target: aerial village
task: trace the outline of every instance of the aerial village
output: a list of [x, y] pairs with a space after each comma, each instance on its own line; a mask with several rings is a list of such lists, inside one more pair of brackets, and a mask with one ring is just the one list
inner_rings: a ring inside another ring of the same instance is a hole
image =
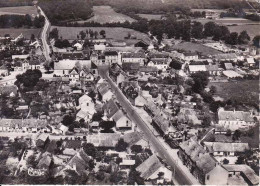
[[[259, 48], [249, 45], [231, 46], [220, 41], [209, 39], [194, 40], [190, 43], [198, 43], [209, 49], [220, 50], [220, 54], [213, 55], [174, 49], [174, 45], [183, 41], [172, 39], [164, 39], [160, 42], [150, 33], [149, 40], [140, 39], [133, 35], [125, 33], [125, 40], [119, 40], [106, 37], [105, 30], [95, 34], [91, 29], [80, 33], [77, 40], [67, 40], [60, 43], [58, 30], [54, 28], [49, 34], [50, 62], [46, 63], [45, 48], [42, 38], [33, 37], [26, 39], [22, 34], [15, 38], [7, 36], [0, 38], [0, 51], [1, 57], [0, 66], [0, 130], [1, 182], [12, 184], [22, 183], [33, 184], [135, 184], [164, 185], [177, 183], [176, 176], [181, 170], [192, 183], [212, 185], [259, 185], [259, 112], [258, 103], [243, 104], [237, 100], [229, 99], [219, 96], [219, 92], [224, 91], [212, 84], [220, 83], [240, 82], [259, 79]], [[162, 155], [164, 151], [168, 153], [175, 166]], [[158, 142], [161, 147], [155, 146]]]

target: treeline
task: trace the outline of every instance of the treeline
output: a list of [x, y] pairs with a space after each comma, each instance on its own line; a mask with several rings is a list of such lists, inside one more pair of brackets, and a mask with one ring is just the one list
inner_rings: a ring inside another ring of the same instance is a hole
[[92, 1], [90, 0], [43, 0], [39, 0], [38, 4], [43, 10], [52, 24], [57, 25], [62, 23], [67, 22], [78, 20], [86, 20], [93, 16], [92, 5]]
[[0, 7], [9, 7], [24, 6], [33, 6], [33, 4], [32, 0], [4, 0], [0, 1]]
[[17, 28], [26, 27], [33, 27], [40, 28], [44, 26], [45, 20], [44, 16], [35, 17], [35, 18], [36, 19], [32, 20], [30, 15], [26, 14], [27, 15], [1, 15], [0, 18], [0, 28], [9, 28], [13, 27]]
[[226, 17], [232, 17], [241, 18], [250, 19], [248, 20], [259, 22], [260, 20], [260, 16], [255, 13], [247, 13], [243, 11], [245, 10], [241, 9], [230, 9], [226, 12], [222, 12], [220, 15], [221, 18]]

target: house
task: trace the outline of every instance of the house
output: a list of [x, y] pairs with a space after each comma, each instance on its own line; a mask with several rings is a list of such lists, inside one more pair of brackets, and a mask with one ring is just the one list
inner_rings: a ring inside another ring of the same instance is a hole
[[52, 160], [51, 154], [47, 152], [46, 152], [44, 153], [43, 153], [37, 165], [37, 168], [40, 169], [49, 170]]
[[0, 65], [0, 78], [1, 76], [4, 77], [9, 75], [9, 71], [6, 65], [2, 65], [1, 67]]
[[215, 156], [239, 156], [237, 155], [241, 154], [247, 150], [249, 150], [249, 146], [248, 143], [233, 143], [215, 142], [204, 142], [206, 147], [208, 148], [209, 152], [213, 154]]
[[153, 58], [154, 59], [150, 59], [152, 60], [148, 62], [147, 65], [149, 67], [155, 67], [159, 70], [164, 71], [166, 71], [167, 67], [168, 69], [169, 64], [169, 60], [165, 58], [160, 59], [159, 57], [159, 59]]
[[36, 140], [36, 146], [39, 147], [43, 148], [48, 142], [49, 140], [49, 135], [45, 133], [41, 133], [37, 135]]
[[119, 166], [121, 170], [124, 169], [131, 169], [131, 167], [132, 167], [136, 164], [135, 160], [127, 159], [123, 159], [122, 162], [119, 163]]
[[118, 52], [114, 51], [106, 51], [104, 52], [105, 58], [105, 63], [109, 64], [118, 63], [119, 57], [118, 56]]
[[147, 102], [147, 101], [142, 95], [138, 95], [135, 99], [134, 101], [134, 105], [138, 107], [144, 107], [144, 106]]
[[159, 114], [157, 115], [153, 118], [152, 126], [153, 125], [160, 134], [162, 136], [169, 134], [170, 131], [171, 133], [170, 127], [171, 129], [171, 125], [169, 120], [163, 116]]
[[74, 47], [78, 50], [76, 51], [81, 51], [83, 49], [83, 45], [81, 43], [78, 42], [72, 46]]
[[236, 180], [240, 178], [238, 177], [242, 177], [244, 182], [245, 183], [249, 185], [259, 185], [259, 176], [255, 173], [253, 169], [248, 166], [249, 165], [243, 164], [239, 165], [235, 164], [236, 165], [223, 165], [223, 166], [229, 173], [229, 178], [232, 178]]
[[69, 128], [61, 123], [57, 126], [57, 130], [60, 132], [58, 133], [65, 135]]
[[224, 72], [223, 70], [223, 75], [225, 75], [228, 79], [232, 78], [236, 78], [241, 77], [239, 78], [243, 77], [243, 76], [235, 71], [231, 70], [225, 70]]
[[74, 149], [75, 151], [81, 149], [82, 145], [82, 141], [80, 140], [67, 140], [63, 142], [62, 147], [65, 149]]
[[183, 57], [182, 55], [183, 58], [181, 58], [185, 61], [197, 60], [198, 58], [198, 54], [190, 52], [186, 52], [188, 53], [183, 53]]
[[237, 62], [238, 58], [236, 54], [234, 53], [225, 53], [221, 54], [218, 54], [213, 57], [218, 61], [230, 61]]
[[90, 105], [94, 105], [92, 98], [85, 94], [84, 95], [80, 97], [78, 101], [79, 101], [79, 105], [86, 104]]
[[164, 174], [163, 178], [166, 183], [172, 183], [172, 172], [163, 165], [157, 157], [156, 155], [153, 155], [146, 160], [140, 165], [135, 169], [139, 172], [140, 172], [140, 176], [146, 180], [156, 180], [158, 179], [158, 175], [160, 172], [164, 173]]
[[114, 149], [117, 143], [120, 138], [121, 135], [117, 133], [101, 133], [97, 134], [89, 135], [87, 137], [87, 141], [90, 143], [94, 144], [94, 146], [99, 148], [102, 149]]
[[[59, 62], [54, 62], [54, 74], [57, 76], [67, 76], [71, 73], [73, 68], [81, 66], [80, 67], [82, 68], [91, 69], [91, 60], [78, 60], [64, 59], [62, 60], [57, 61]], [[78, 76], [78, 72], [74, 74]], [[71, 75], [73, 75], [72, 73]]]
[[225, 129], [229, 129], [232, 131], [234, 131], [238, 129], [247, 129], [254, 126], [255, 124], [253, 117], [254, 117], [252, 113], [253, 112], [235, 111], [237, 110], [229, 111], [224, 110], [224, 108], [219, 108], [218, 113], [218, 125], [224, 127]]
[[218, 65], [206, 65], [206, 69], [209, 73], [209, 75], [216, 76], [220, 75], [220, 71], [218, 67]]
[[46, 120], [32, 119], [1, 119], [0, 122], [0, 131], [3, 132], [22, 132], [35, 133], [42, 130], [42, 129], [46, 129], [47, 125], [47, 121]]
[[104, 84], [100, 84], [97, 88], [99, 95], [100, 99], [105, 102], [109, 100], [113, 97], [113, 94], [107, 83], [102, 83]]
[[255, 63], [254, 58], [250, 57], [251, 58], [246, 58], [246, 61], [247, 65], [251, 67], [255, 65]]
[[206, 65], [189, 65], [189, 69], [188, 69], [190, 74], [196, 73], [199, 72], [206, 72], [207, 70]]
[[135, 53], [131, 52], [132, 53], [124, 53], [120, 56], [122, 56], [122, 63], [138, 63], [142, 66], [144, 65], [145, 59], [146, 57], [144, 53], [142, 52]]
[[22, 55], [12, 55], [12, 60], [18, 59], [23, 60], [27, 59], [30, 55], [29, 54], [26, 54]]
[[105, 103], [103, 107], [104, 112], [104, 116], [105, 114], [107, 118], [112, 118], [120, 109], [118, 105], [115, 101], [114, 99], [110, 99], [109, 101]]
[[177, 116], [177, 121], [180, 123], [190, 124], [195, 126], [197, 125], [201, 125], [201, 120], [199, 120], [196, 113], [194, 109], [182, 107], [179, 112]]
[[18, 88], [16, 87], [18, 86], [12, 85], [8, 85], [6, 86], [0, 86], [0, 95], [5, 95], [11, 97], [13, 97], [17, 95]]
[[233, 63], [224, 63], [225, 70], [233, 70], [234, 68], [232, 64]]
[[106, 49], [106, 45], [102, 44], [95, 44], [94, 46], [94, 50], [97, 51], [105, 51]]
[[94, 112], [91, 111], [81, 110], [77, 113], [76, 117], [76, 121], [80, 121], [82, 119], [87, 122], [88, 122], [93, 118]]
[[29, 69], [33, 70], [38, 69], [38, 70], [43, 69], [43, 67], [40, 62], [39, 60], [35, 59], [32, 59], [28, 60], [24, 60], [23, 64], [22, 62], [22, 67], [23, 71], [25, 71]]
[[128, 117], [126, 114], [124, 114], [122, 110], [118, 110], [113, 116], [112, 118], [115, 122], [116, 124], [116, 128], [119, 130], [128, 130], [132, 128], [132, 122]]
[[191, 139], [180, 144], [178, 155], [182, 162], [189, 170], [194, 176], [201, 184], [210, 185], [227, 185], [228, 177], [228, 171], [222, 166], [208, 153], [206, 151], [196, 140], [191, 138]]
[[128, 72], [130, 74], [134, 74], [138, 72], [140, 67], [140, 63], [128, 62], [126, 62], [122, 64], [122, 67], [123, 71]]
[[134, 47], [140, 47], [144, 49], [147, 49], [149, 47], [149, 43], [143, 40], [141, 40], [134, 44]]
[[89, 162], [92, 158], [87, 155], [84, 151], [83, 149], [80, 149], [64, 166], [60, 166], [54, 169], [53, 173], [54, 177], [63, 176], [65, 175], [66, 171], [67, 170], [71, 170], [75, 171], [78, 175], [82, 175], [89, 167]]
[[82, 112], [89, 113], [87, 114], [91, 115], [91, 117], [90, 120], [94, 114], [95, 113], [96, 113], [95, 105], [92, 99], [93, 98], [91, 98], [87, 95], [83, 95], [83, 96], [79, 98], [79, 106]]

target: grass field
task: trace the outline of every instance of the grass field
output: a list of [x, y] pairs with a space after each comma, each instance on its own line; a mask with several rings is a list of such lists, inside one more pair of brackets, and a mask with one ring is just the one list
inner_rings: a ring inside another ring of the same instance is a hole
[[19, 7], [1, 7], [0, 10], [0, 15], [7, 14], [14, 14], [23, 15], [27, 14], [36, 16], [37, 15], [37, 11], [36, 7], [32, 6], [21, 6]]
[[16, 37], [22, 33], [26, 39], [30, 39], [32, 33], [33, 35], [34, 33], [35, 37], [37, 37], [41, 30], [42, 29], [21, 29], [9, 28], [7, 29], [0, 29], [0, 36], [4, 36], [6, 34], [10, 34], [11, 37]]
[[188, 42], [183, 42], [178, 44], [171, 47], [174, 49], [179, 49], [184, 50], [188, 52], [188, 51], [195, 52], [201, 52], [203, 56], [204, 55], [211, 55], [220, 54], [221, 52], [212, 48], [205, 46], [201, 44], [194, 43]]
[[251, 41], [256, 35], [260, 35], [260, 25], [240, 25], [236, 26], [228, 26], [228, 27], [231, 33], [232, 32], [237, 32], [239, 33], [243, 31], [244, 30], [246, 30], [250, 37], [251, 37]]
[[[120, 22], [122, 23], [126, 21], [129, 21], [130, 23], [136, 21], [130, 17], [126, 15], [115, 12], [110, 6], [94, 6], [93, 8], [94, 16], [86, 21], [88, 22], [92, 22], [92, 21], [103, 24], [106, 23]], [[79, 23], [86, 22], [84, 21], [79, 21]]]
[[163, 15], [157, 14], [136, 14], [142, 18], [144, 18], [148, 20], [149, 21], [153, 19], [154, 20], [161, 20], [161, 19]]
[[59, 36], [62, 36], [63, 40], [64, 39], [74, 40], [77, 39], [77, 33], [78, 35], [80, 31], [86, 31], [86, 29], [90, 29], [94, 31], [100, 32], [101, 30], [105, 30], [106, 34], [106, 37], [109, 38], [120, 40], [123, 40], [125, 36], [126, 37], [129, 32], [137, 37], [137, 39], [141, 39], [150, 40], [148, 36], [148, 35], [145, 34], [134, 30], [125, 28], [117, 27], [62, 27], [52, 26], [51, 29], [56, 28], [59, 30]]
[[217, 93], [215, 94], [225, 99], [228, 99], [233, 98], [242, 102], [243, 103], [253, 103], [258, 104], [259, 100], [259, 81], [257, 80], [245, 80], [243, 81], [234, 82], [218, 83], [209, 83], [209, 87], [213, 85], [214, 86], [217, 88]]

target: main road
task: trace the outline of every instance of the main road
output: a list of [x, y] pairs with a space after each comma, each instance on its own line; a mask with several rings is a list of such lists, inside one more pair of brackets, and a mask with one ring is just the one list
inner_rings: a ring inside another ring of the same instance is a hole
[[38, 6], [38, 8], [40, 12], [41, 15], [45, 17], [45, 24], [42, 30], [41, 37], [43, 48], [43, 53], [45, 57], [47, 62], [50, 62], [51, 61], [50, 54], [50, 48], [47, 42], [48, 37], [48, 33], [47, 35], [49, 29], [51, 25], [50, 22], [45, 14], [42, 9]]
[[176, 160], [174, 160], [172, 156], [164, 147], [161, 143], [162, 143], [152, 132], [147, 125], [140, 117], [134, 109], [130, 102], [127, 99], [117, 86], [111, 79], [107, 74], [107, 70], [103, 68], [104, 69], [100, 69], [100, 73], [102, 77], [106, 79], [111, 86], [115, 93], [115, 95], [117, 99], [128, 114], [131, 120], [135, 122], [142, 131], [146, 137], [151, 143], [152, 145], [160, 156], [164, 158], [168, 164], [172, 167], [172, 170], [174, 170], [174, 176], [175, 184], [182, 185], [196, 185], [200, 184], [198, 182], [194, 182], [194, 180], [189, 179], [182, 169], [177, 165]]

